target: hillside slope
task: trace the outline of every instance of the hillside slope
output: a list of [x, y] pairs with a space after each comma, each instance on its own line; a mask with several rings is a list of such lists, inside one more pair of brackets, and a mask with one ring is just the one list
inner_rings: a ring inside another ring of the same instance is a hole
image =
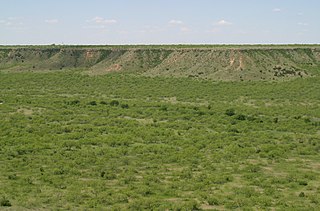
[[70, 69], [72, 68], [83, 69], [86, 73], [96, 75], [106, 74], [110, 72], [132, 72], [150, 76], [160, 76], [193, 77], [206, 79], [223, 80], [274, 80], [279, 79], [310, 76], [312, 73], [308, 71], [308, 67], [314, 67], [319, 65], [320, 61], [320, 46], [290, 47], [246, 47], [246, 46], [230, 48], [209, 47], [205, 48], [201, 47], [193, 48], [159, 47], [134, 47], [130, 48], [110, 47], [79, 47], [61, 46], [33, 47], [0, 47], [0, 69], [11, 71], [36, 71]]

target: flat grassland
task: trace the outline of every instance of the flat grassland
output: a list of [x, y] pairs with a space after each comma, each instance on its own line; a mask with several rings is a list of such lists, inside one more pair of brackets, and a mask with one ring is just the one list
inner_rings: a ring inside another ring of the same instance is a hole
[[316, 210], [320, 209], [320, 67], [313, 65], [306, 68], [313, 76], [283, 81], [215, 81], [192, 78], [149, 76], [127, 72], [113, 72], [100, 76], [83, 74], [86, 70], [66, 69], [58, 71], [32, 72], [0, 71], [0, 206], [13, 210], [36, 209], [66, 209], [149, 210], [223, 210], [228, 209], [269, 210]]

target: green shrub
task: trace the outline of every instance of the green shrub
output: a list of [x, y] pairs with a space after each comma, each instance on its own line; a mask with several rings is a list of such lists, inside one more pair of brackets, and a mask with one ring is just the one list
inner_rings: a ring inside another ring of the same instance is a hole
[[70, 105], [79, 105], [80, 103], [80, 101], [78, 100], [73, 100], [68, 103]]
[[104, 177], [106, 173], [105, 171], [102, 171], [100, 174], [101, 177]]
[[191, 211], [201, 210], [200, 206], [198, 202], [194, 200], [186, 202], [185, 202], [183, 207], [185, 208], [182, 210], [193, 210]]
[[126, 109], [130, 108], [129, 107], [129, 105], [127, 104], [121, 104], [121, 108]]
[[103, 174], [102, 172], [101, 175], [101, 176], [107, 179], [108, 180], [113, 180], [117, 178], [115, 177], [117, 177], [115, 173], [110, 172], [106, 172], [106, 173]]
[[167, 111], [168, 109], [169, 108], [165, 105], [162, 105], [160, 108], [161, 111]]
[[219, 205], [222, 203], [220, 201], [217, 197], [211, 196], [207, 199], [208, 204], [212, 206], [213, 205]]
[[109, 104], [105, 101], [100, 101], [100, 104], [102, 105], [106, 105]]
[[119, 106], [120, 102], [119, 104], [119, 101], [115, 100], [112, 100], [110, 103], [111, 106]]
[[257, 118], [253, 116], [249, 116], [245, 118], [249, 121], [255, 121], [256, 119]]
[[308, 182], [303, 180], [302, 180], [297, 183], [302, 186], [307, 186], [308, 184]]
[[97, 102], [95, 101], [90, 101], [88, 104], [88, 105], [95, 106], [97, 105]]
[[5, 197], [2, 197], [0, 201], [0, 206], [8, 207], [12, 206], [11, 202]]
[[229, 132], [234, 133], [240, 133], [240, 131], [239, 130], [235, 128], [231, 128], [230, 130], [229, 128]]
[[229, 110], [228, 108], [225, 112], [226, 115], [229, 116], [233, 116], [237, 113], [235, 113], [235, 109], [231, 108]]
[[246, 120], [246, 116], [242, 114], [240, 114], [235, 117], [237, 120], [243, 121]]
[[11, 174], [13, 175], [9, 175], [8, 178], [8, 179], [12, 180], [16, 180], [17, 179], [17, 175], [15, 174]]

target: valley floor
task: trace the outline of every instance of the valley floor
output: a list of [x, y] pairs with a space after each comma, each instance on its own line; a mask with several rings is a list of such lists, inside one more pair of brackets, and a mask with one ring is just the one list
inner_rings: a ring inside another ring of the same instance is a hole
[[35, 209], [81, 209], [139, 210], [143, 209], [176, 210], [214, 210], [237, 209], [258, 210], [275, 209], [320, 210], [320, 80], [318, 76], [279, 82], [258, 81], [254, 82], [220, 82], [182, 78], [145, 77], [126, 73], [113, 73], [101, 76], [89, 76], [77, 71], [64, 70], [57, 72], [36, 73], [28, 72], [18, 73], [0, 72], [0, 205], [14, 210]]

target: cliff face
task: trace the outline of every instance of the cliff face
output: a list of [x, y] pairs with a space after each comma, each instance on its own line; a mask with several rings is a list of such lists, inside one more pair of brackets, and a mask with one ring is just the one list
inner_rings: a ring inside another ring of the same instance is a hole
[[278, 48], [267, 47], [261, 48], [248, 48], [244, 47], [232, 48], [174, 48], [166, 47], [162, 48], [158, 47], [150, 48], [114, 48], [64, 47], [59, 47], [0, 47], [0, 69], [10, 71], [38, 71], [49, 70], [72, 69], [74, 68], [81, 69], [89, 74], [97, 75], [106, 74], [112, 72], [130, 72], [137, 73], [149, 76], [160, 76], [193, 77], [206, 79], [225, 80], [269, 80], [283, 78], [302, 77], [306, 77], [311, 74], [307, 67], [316, 66], [320, 64], [320, 47]]

